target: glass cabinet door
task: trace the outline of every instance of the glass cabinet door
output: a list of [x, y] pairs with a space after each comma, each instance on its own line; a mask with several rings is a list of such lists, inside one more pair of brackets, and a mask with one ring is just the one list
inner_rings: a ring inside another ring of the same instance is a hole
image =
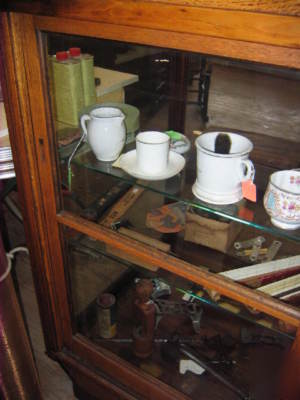
[[[74, 332], [83, 335], [100, 351], [105, 348], [125, 363], [175, 389], [190, 399], [232, 399], [237, 398], [274, 399], [274, 387], [285, 352], [290, 348], [295, 332], [293, 326], [280, 320], [280, 313], [268, 312], [274, 299], [274, 309], [299, 316], [300, 261], [299, 250], [300, 235], [299, 108], [300, 104], [299, 71], [231, 60], [176, 50], [94, 38], [44, 33], [44, 55], [47, 62], [47, 82], [52, 115], [53, 143], [59, 168], [58, 187], [60, 195], [57, 206], [63, 241]], [[243, 294], [261, 293], [261, 310], [243, 304]], [[231, 289], [231, 296], [224, 296], [224, 286], [237, 282], [236, 293]], [[63, 220], [72, 217], [75, 222], [72, 229]], [[143, 398], [137, 387], [132, 395]]]

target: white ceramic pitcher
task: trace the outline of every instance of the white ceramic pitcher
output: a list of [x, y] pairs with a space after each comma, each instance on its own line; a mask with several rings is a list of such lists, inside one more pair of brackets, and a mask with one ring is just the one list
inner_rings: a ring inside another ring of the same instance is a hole
[[117, 159], [121, 152], [125, 143], [126, 133], [125, 123], [124, 122], [125, 116], [120, 109], [113, 107], [101, 106], [94, 109], [88, 114], [82, 115], [80, 120], [83, 131], [92, 150], [98, 160], [103, 161], [113, 161]]
[[[241, 182], [254, 178], [255, 170], [253, 164], [248, 158], [249, 154], [253, 148], [252, 142], [245, 137], [234, 133], [222, 132], [209, 132], [201, 135], [195, 142], [197, 150], [197, 179], [192, 189], [195, 196], [206, 202], [214, 204], [229, 204], [237, 202], [243, 198]], [[230, 154], [225, 154], [214, 153], [215, 141], [219, 133], [225, 133], [229, 135], [231, 143]]]

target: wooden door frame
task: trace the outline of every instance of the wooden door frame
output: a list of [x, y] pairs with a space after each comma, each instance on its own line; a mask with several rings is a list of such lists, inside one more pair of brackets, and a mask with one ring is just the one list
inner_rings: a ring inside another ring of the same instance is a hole
[[[222, 44], [226, 42], [225, 47], [234, 58], [239, 54], [244, 60], [249, 58], [255, 61], [271, 61], [277, 65], [288, 65], [300, 67], [300, 48], [276, 46], [263, 43], [247, 43], [247, 52], [243, 53], [241, 44], [239, 40], [205, 37], [200, 34], [168, 32], [160, 29], [154, 30], [148, 26], [142, 27], [120, 25], [104, 22], [76, 20], [76, 24], [65, 16], [59, 18], [15, 13], [1, 13], [1, 31], [3, 39], [1, 49], [2, 56], [1, 69], [2, 80], [8, 113], [8, 120], [19, 190], [24, 210], [25, 229], [30, 252], [35, 285], [38, 298], [42, 323], [48, 353], [59, 353], [65, 346], [71, 350], [74, 344], [71, 319], [71, 306], [68, 297], [68, 287], [65, 275], [63, 253], [59, 223], [78, 229], [82, 221], [67, 213], [62, 213], [57, 216], [57, 206], [61, 203], [57, 186], [58, 166], [52, 150], [56, 140], [48, 135], [54, 131], [50, 117], [50, 103], [47, 92], [43, 61], [41, 57], [41, 31], [59, 32], [134, 42], [138, 41], [142, 43], [187, 50], [199, 51], [208, 50], [217, 56], [221, 52]], [[262, 302], [263, 295], [257, 293], [251, 294], [246, 290], [240, 299], [272, 315], [272, 304], [280, 312], [279, 316], [296, 327], [300, 325], [299, 311], [291, 307], [280, 307], [269, 298]], [[125, 249], [128, 253], [132, 247], [137, 258], [150, 257], [145, 247], [137, 248], [133, 241], [118, 241], [114, 233], [108, 234], [104, 228], [97, 229], [85, 222], [84, 227], [85, 233], [90, 234], [100, 240], [104, 237]], [[240, 286], [223, 279], [217, 282], [213, 275], [202, 271], [198, 273], [186, 265], [189, 277], [193, 279], [195, 272], [198, 283], [205, 282], [209, 285], [223, 283], [222, 293], [230, 297], [234, 296], [234, 289]], [[177, 272], [180, 262], [171, 258], [162, 260], [162, 267]], [[271, 53], [265, 52], [263, 57], [258, 56], [262, 50], [271, 49]], [[151, 260], [155, 263], [161, 256], [158, 252]], [[231, 43], [236, 43], [233, 53], [229, 51]], [[287, 61], [289, 55], [293, 56]]]

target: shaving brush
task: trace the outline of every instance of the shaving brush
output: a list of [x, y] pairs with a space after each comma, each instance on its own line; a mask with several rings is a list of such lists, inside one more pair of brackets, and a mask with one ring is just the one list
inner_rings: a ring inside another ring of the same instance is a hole
[[219, 133], [215, 139], [215, 153], [222, 154], [230, 154], [231, 142], [230, 136], [226, 133]]

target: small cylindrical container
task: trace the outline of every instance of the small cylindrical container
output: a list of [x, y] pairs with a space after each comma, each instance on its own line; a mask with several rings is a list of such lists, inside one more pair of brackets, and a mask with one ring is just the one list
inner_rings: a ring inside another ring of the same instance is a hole
[[139, 133], [136, 137], [136, 149], [137, 167], [139, 171], [145, 174], [150, 175], [157, 175], [165, 171], [168, 165], [169, 155], [170, 141], [170, 137], [166, 134], [162, 132], [152, 131], [147, 131]]
[[104, 338], [109, 339], [107, 338], [112, 338], [116, 335], [117, 329], [116, 301], [115, 295], [108, 293], [104, 293], [99, 295], [97, 299], [97, 313], [98, 327], [99, 335]]
[[52, 66], [53, 88], [55, 100], [56, 114], [56, 119], [60, 122], [74, 126], [78, 126], [78, 117], [80, 110], [84, 107], [83, 96], [83, 90], [81, 72], [81, 65], [80, 60], [72, 59], [69, 56], [67, 52], [57, 52], [55, 57], [52, 58]]
[[96, 92], [94, 72], [94, 56], [90, 54], [82, 53], [80, 48], [76, 47], [69, 48], [69, 55], [74, 59], [80, 60], [81, 64], [81, 70], [83, 86], [84, 105], [87, 106], [94, 104], [96, 101]]

